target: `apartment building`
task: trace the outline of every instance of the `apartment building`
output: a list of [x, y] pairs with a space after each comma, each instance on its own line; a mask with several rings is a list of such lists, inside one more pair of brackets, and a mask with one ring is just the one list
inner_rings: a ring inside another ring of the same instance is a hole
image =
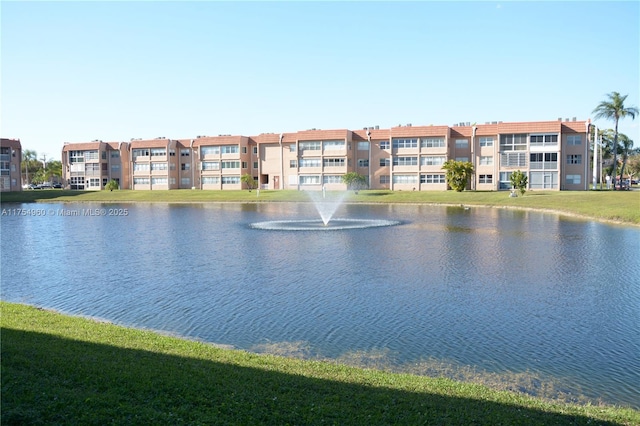
[[65, 188], [81, 190], [102, 190], [111, 179], [116, 180], [121, 188], [130, 188], [129, 169], [129, 144], [125, 142], [105, 142], [98, 140], [86, 143], [65, 143], [62, 152], [62, 159], [63, 181]]
[[[252, 175], [262, 189], [333, 190], [346, 189], [341, 179], [344, 174], [354, 171], [366, 177], [370, 189], [411, 190], [448, 190], [442, 165], [449, 159], [472, 162], [474, 174], [469, 184], [469, 190], [507, 190], [511, 188], [510, 176], [516, 169], [526, 173], [529, 179], [529, 189], [562, 190], [587, 190], [590, 179], [589, 121], [560, 120], [554, 121], [510, 123], [496, 122], [481, 124], [459, 123], [452, 126], [400, 126], [384, 129], [369, 127], [359, 130], [340, 129], [332, 130], [313, 129], [280, 134], [266, 133], [251, 137], [224, 135], [175, 140], [162, 138], [151, 140], [136, 140], [118, 145], [123, 170], [129, 170], [129, 180], [120, 175], [123, 188], [140, 189], [165, 189], [194, 188], [206, 190], [242, 189], [241, 176]], [[74, 189], [99, 189], [95, 184], [107, 181], [92, 181], [84, 167], [85, 188], [73, 184], [71, 175], [65, 177]], [[64, 153], [91, 151], [102, 152], [100, 147], [65, 145]], [[99, 170], [113, 172], [108, 168]]]
[[0, 192], [17, 191], [22, 191], [21, 167], [22, 149], [20, 139], [12, 139], [0, 138]]

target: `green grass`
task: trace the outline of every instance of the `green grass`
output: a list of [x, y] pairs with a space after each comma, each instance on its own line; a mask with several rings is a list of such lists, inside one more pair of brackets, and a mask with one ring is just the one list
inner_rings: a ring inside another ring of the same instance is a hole
[[[452, 191], [381, 191], [369, 190], [350, 194], [345, 202], [360, 203], [418, 203], [422, 204], [477, 205], [495, 207], [548, 210], [570, 215], [577, 215], [598, 220], [614, 221], [629, 224], [640, 225], [640, 191], [529, 191], [523, 196], [510, 198], [508, 192], [502, 191], [481, 192], [477, 191], [466, 191], [459, 193]], [[304, 191], [260, 191], [259, 197], [257, 191], [212, 191], [190, 190], [150, 191], [95, 191], [37, 190], [1, 194], [0, 199], [1, 203], [16, 202], [95, 202], [113, 203], [136, 202], [166, 202], [170, 203], [197, 202], [306, 202], [310, 199]]]
[[145, 425], [206, 424], [215, 425], [296, 424], [305, 425], [328, 424], [351, 425], [427, 424], [446, 425], [640, 425], [640, 411], [608, 406], [585, 406], [551, 402], [519, 394], [494, 390], [475, 384], [349, 367], [332, 362], [306, 361], [220, 348], [207, 344], [60, 314], [20, 304], [0, 302], [2, 325], [1, 356], [1, 424], [24, 424], [99, 425], [110, 424]]

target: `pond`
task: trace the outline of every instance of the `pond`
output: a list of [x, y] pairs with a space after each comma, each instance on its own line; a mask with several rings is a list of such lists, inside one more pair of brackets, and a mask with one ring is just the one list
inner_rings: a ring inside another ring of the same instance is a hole
[[123, 325], [149, 329], [251, 351], [336, 360], [357, 365], [474, 380], [543, 396], [595, 400], [640, 408], [640, 230], [542, 213], [500, 209], [409, 205], [341, 205], [335, 218], [398, 221], [397, 225], [363, 229], [333, 230], [328, 232], [252, 229], [255, 222], [319, 218], [312, 203], [218, 204], [2, 204], [1, 237], [1, 300], [27, 303], [71, 314], [102, 318]]

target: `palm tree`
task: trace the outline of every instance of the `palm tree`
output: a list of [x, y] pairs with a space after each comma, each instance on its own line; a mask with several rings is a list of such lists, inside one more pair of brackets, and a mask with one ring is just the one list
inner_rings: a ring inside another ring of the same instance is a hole
[[30, 164], [31, 161], [36, 159], [37, 157], [37, 152], [34, 150], [32, 150], [27, 149], [23, 151], [22, 156], [22, 160], [25, 165], [25, 184], [29, 184], [29, 169], [31, 165]]
[[622, 179], [624, 175], [625, 166], [629, 157], [633, 152], [633, 148], [634, 142], [624, 134], [620, 134], [619, 136], [621, 144], [621, 154], [623, 159], [622, 161], [622, 165], [620, 173], [620, 178]]
[[613, 179], [613, 187], [615, 190], [617, 171], [617, 159], [618, 137], [618, 124], [620, 119], [629, 116], [634, 120], [639, 111], [637, 107], [625, 107], [624, 102], [628, 95], [623, 96], [616, 92], [611, 92], [613, 93], [607, 94], [608, 100], [603, 101], [592, 111], [595, 114], [594, 119], [604, 118], [615, 122], [613, 149], [613, 164], [614, 168], [612, 177]]

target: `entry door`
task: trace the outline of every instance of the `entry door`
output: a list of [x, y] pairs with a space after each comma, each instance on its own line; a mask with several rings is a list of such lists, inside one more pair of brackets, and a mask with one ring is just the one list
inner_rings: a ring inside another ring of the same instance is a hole
[[274, 189], [280, 189], [279, 186], [280, 186], [279, 183], [279, 176], [274, 176]]

